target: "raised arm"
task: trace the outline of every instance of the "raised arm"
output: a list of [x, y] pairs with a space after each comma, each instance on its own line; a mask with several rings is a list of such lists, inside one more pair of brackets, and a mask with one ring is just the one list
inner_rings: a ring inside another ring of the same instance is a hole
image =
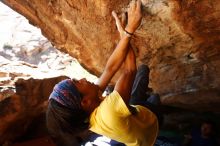
[[98, 85], [101, 90], [103, 91], [111, 80], [112, 78], [124, 61], [127, 55], [128, 51], [128, 45], [131, 38], [130, 37], [128, 34], [129, 33], [133, 34], [138, 27], [140, 25], [142, 16], [141, 11], [141, 1], [139, 0], [137, 1], [132, 1], [128, 10], [128, 22], [125, 28], [125, 31], [129, 32], [128, 33], [122, 36], [118, 44], [108, 60], [103, 72], [98, 81]]
[[136, 73], [137, 69], [136, 68], [136, 59], [133, 48], [130, 46], [129, 45], [129, 50], [124, 63], [124, 67], [118, 81], [116, 82], [115, 89], [120, 95], [124, 101], [127, 106], [128, 106], [131, 95], [132, 88]]

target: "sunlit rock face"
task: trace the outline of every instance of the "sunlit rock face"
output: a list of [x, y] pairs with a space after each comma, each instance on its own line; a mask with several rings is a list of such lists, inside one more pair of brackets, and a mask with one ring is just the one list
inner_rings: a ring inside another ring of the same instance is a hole
[[[132, 40], [132, 44], [136, 51], [138, 63], [148, 64], [151, 70], [150, 77], [150, 86], [161, 95], [163, 104], [175, 105], [186, 108], [201, 110], [209, 110], [220, 111], [217, 105], [220, 104], [220, 56], [220, 0], [214, 0], [210, 1], [204, 0], [142, 0], [143, 6], [143, 20], [141, 25], [135, 34]], [[19, 0], [17, 1], [7, 0], [2, 1], [29, 19], [31, 24], [35, 25], [41, 28], [43, 34], [56, 46], [62, 51], [65, 52], [78, 59], [81, 64], [96, 75], [100, 75], [108, 58], [114, 49], [119, 39], [114, 20], [111, 15], [111, 11], [114, 10], [120, 15], [125, 11], [129, 3], [128, 0], [123, 1], [113, 0], [90, 1], [64, 0], [51, 0], [37, 1]]]
[[9, 145], [14, 142], [41, 136], [47, 135], [45, 121], [45, 112], [47, 108], [48, 98], [54, 85], [59, 81], [67, 77], [56, 77], [59, 76], [64, 75], [78, 79], [85, 77], [92, 82], [97, 78], [87, 72], [78, 64], [77, 60], [67, 54], [63, 53], [51, 46], [50, 42], [46, 38], [42, 36], [40, 30], [30, 25], [26, 19], [9, 8], [0, 2], [0, 71], [0, 145]]

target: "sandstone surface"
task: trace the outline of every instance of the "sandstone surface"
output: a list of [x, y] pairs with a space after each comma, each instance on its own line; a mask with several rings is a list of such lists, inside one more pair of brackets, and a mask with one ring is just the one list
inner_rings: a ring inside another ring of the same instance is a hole
[[[143, 20], [141, 25], [132, 40], [132, 44], [137, 51], [138, 60], [138, 64], [144, 63], [149, 65], [151, 70], [150, 83], [152, 88], [161, 95], [164, 103], [185, 107], [194, 103], [190, 108], [201, 108], [205, 107], [211, 110], [213, 106], [220, 103], [219, 89], [220, 81], [220, 56], [220, 0], [214, 0], [210, 1], [204, 0], [142, 0], [143, 6]], [[116, 45], [119, 39], [114, 20], [111, 15], [111, 11], [114, 10], [120, 15], [125, 11], [129, 4], [128, 0], [123, 1], [111, 0], [92, 1], [62, 0], [45, 0], [37, 1], [19, 0], [15, 1], [11, 0], [3, 0], [4, 3], [23, 15], [34, 25], [40, 28], [43, 34], [60, 50], [67, 53], [76, 58], [87, 69], [91, 72], [99, 76], [102, 71], [107, 59]]]
[[[143, 19], [141, 25], [134, 35], [131, 42], [136, 51], [138, 65], [142, 63], [147, 64], [150, 68], [150, 85], [155, 92], [159, 93], [163, 104], [199, 111], [200, 112], [205, 111], [220, 112], [219, 103], [220, 105], [220, 6], [220, 0], [142, 0], [143, 6]], [[120, 15], [125, 11], [129, 4], [129, 0], [122, 1], [114, 0], [89, 1], [65, 0], [41, 0], [37, 1], [21, 0], [2, 0], [2, 2], [29, 19], [29, 23], [41, 29], [42, 34], [59, 50], [75, 58], [88, 70], [98, 76], [100, 75], [108, 58], [114, 49], [119, 39], [114, 20], [111, 15], [111, 11], [114, 10]], [[23, 101], [17, 93], [14, 95], [14, 90], [4, 90], [4, 95], [0, 94], [1, 108], [5, 109], [1, 113], [9, 113], [8, 118], [1, 126], [6, 127], [7, 120], [15, 119], [14, 121], [19, 121], [14, 117], [25, 117], [17, 112], [13, 115], [14, 111], [25, 111], [22, 106]], [[6, 71], [1, 71], [0, 75], [2, 80], [1, 84], [7, 83], [11, 84], [10, 79], [21, 75], [30, 77], [29, 73], [14, 72], [10, 74]], [[42, 99], [31, 92], [31, 94], [24, 94], [34, 102], [29, 104], [34, 105]], [[11, 60], [10, 59], [1, 59], [2, 64], [1, 68]], [[25, 52], [33, 55], [36, 51], [22, 49]], [[35, 68], [40, 65], [23, 63], [27, 66]], [[5, 45], [5, 50], [1, 54], [5, 51], [11, 52], [10, 46]], [[50, 63], [57, 67], [56, 61], [51, 60]], [[10, 102], [11, 109], [7, 108]], [[1, 114], [2, 118], [4, 119], [5, 114]], [[39, 111], [43, 110], [40, 105]], [[30, 80], [26, 81], [31, 85]], [[36, 87], [36, 92], [40, 88]], [[9, 122], [12, 126], [14, 122]], [[57, 57], [55, 55], [52, 59]], [[25, 91], [27, 93], [31, 91]]]

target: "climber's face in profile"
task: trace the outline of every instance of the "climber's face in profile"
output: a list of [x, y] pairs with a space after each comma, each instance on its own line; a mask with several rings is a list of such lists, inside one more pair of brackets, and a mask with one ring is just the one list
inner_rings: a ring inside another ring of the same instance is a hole
[[95, 108], [100, 105], [101, 99], [100, 99], [98, 94], [99, 90], [99, 87], [95, 84], [88, 81], [84, 78], [83, 78], [79, 80], [73, 80], [74, 83], [78, 90], [81, 94], [82, 96], [81, 105], [83, 109], [84, 110], [90, 114], [91, 113], [92, 113]]

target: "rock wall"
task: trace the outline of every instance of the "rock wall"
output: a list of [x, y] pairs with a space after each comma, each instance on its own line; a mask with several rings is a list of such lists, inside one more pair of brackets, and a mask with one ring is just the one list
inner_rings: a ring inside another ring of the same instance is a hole
[[[68, 77], [63, 76], [62, 77], [50, 78], [42, 80], [40, 79], [35, 79], [31, 78], [27, 80], [22, 79], [18, 79], [15, 84], [16, 91], [13, 95], [11, 91], [9, 96], [0, 101], [0, 120], [1, 118], [0, 127], [0, 145], [4, 143], [9, 143], [22, 136], [23, 136], [34, 119], [40, 115], [45, 113], [48, 103], [48, 98], [55, 84], [64, 79]], [[0, 94], [0, 95], [5, 96], [7, 95], [4, 95]], [[9, 90], [7, 93], [9, 94]], [[44, 125], [44, 123], [41, 124]]]
[[[179, 106], [186, 108], [201, 109], [220, 111], [216, 105], [220, 103], [220, 68], [220, 10], [220, 0], [214, 0], [210, 1], [206, 0], [142, 0], [143, 6], [143, 20], [141, 26], [135, 34], [132, 40], [132, 44], [137, 51], [138, 64], [144, 63], [149, 65], [151, 70], [150, 79], [150, 84], [153, 89], [161, 95], [163, 104]], [[129, 3], [128, 0], [123, 1], [113, 0], [90, 1], [64, 0], [42, 0], [38, 1], [18, 0], [3, 0], [4, 3], [23, 15], [29, 19], [30, 23], [40, 28], [42, 32], [56, 47], [65, 52], [78, 59], [81, 64], [91, 72], [100, 75], [108, 58], [119, 40], [119, 36], [116, 29], [114, 20], [111, 15], [111, 11], [114, 10], [119, 14], [126, 10]]]

